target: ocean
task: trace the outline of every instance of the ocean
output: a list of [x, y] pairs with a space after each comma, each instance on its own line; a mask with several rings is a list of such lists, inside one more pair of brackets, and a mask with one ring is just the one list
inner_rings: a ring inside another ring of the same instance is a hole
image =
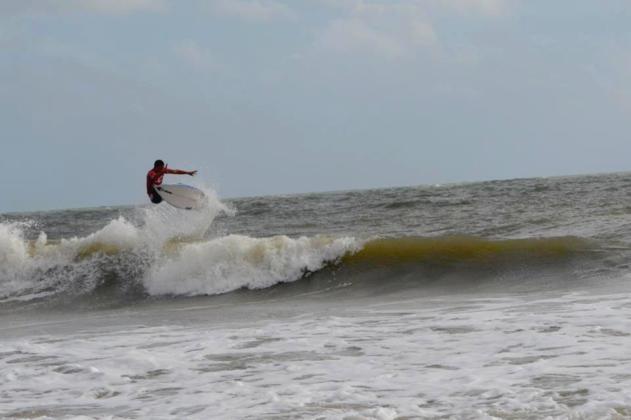
[[528, 179], [221, 200], [209, 189], [207, 207], [199, 211], [178, 210], [167, 205], [67, 210], [0, 215], [0, 417], [51, 419], [421, 419], [446, 418], [469, 419], [631, 419], [631, 174], [600, 175]]

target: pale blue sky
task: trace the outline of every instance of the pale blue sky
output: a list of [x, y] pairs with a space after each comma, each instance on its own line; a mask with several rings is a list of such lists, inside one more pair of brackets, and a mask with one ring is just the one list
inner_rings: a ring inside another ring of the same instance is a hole
[[175, 167], [200, 170], [200, 182], [214, 186], [223, 197], [392, 186], [628, 170], [631, 143], [631, 2], [625, 0], [388, 0], [207, 0], [1, 0], [0, 5], [0, 124], [2, 128], [0, 212], [10, 211], [144, 203], [144, 175], [158, 157]]

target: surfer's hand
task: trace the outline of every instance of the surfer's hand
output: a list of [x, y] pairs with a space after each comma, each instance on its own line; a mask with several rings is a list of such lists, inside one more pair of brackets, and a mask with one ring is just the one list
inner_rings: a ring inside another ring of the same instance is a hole
[[197, 170], [193, 170], [195, 171], [191, 171], [188, 173], [190, 176], [194, 176], [197, 172]]

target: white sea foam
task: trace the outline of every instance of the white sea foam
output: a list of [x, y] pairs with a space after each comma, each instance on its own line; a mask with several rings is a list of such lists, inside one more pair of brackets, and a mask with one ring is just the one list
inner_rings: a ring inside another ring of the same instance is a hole
[[0, 223], [0, 269], [5, 269], [10, 266], [19, 267], [27, 261], [28, 257], [28, 249], [26, 241], [24, 239], [23, 232], [19, 224], [13, 223]]
[[140, 218], [143, 222], [143, 238], [146, 243], [161, 247], [165, 242], [174, 238], [182, 238], [199, 239], [204, 236], [217, 216], [222, 213], [232, 217], [236, 214], [236, 210], [221, 201], [213, 190], [207, 187], [200, 187], [206, 195], [208, 203], [200, 209], [192, 211], [176, 209], [164, 203], [157, 206], [152, 206], [139, 209]]
[[[539, 299], [454, 297], [350, 305], [348, 313], [338, 305], [324, 309], [307, 306], [301, 316], [284, 317], [272, 314], [270, 318], [222, 323], [218, 312], [195, 312], [198, 321], [170, 324], [162, 320], [169, 312], [160, 315], [162, 326], [134, 327], [136, 313], [118, 313], [129, 326], [71, 332], [70, 328], [60, 335], [36, 335], [0, 340], [0, 416], [31, 417], [35, 414], [56, 418], [81, 414], [93, 418], [113, 417], [164, 418], [355, 418], [376, 419], [452, 417], [457, 418], [627, 418], [631, 412], [629, 361], [631, 304], [627, 295], [599, 296], [573, 294]], [[258, 309], [241, 307], [238, 312]], [[274, 311], [267, 306], [262, 313]]]
[[16, 223], [0, 223], [0, 290], [12, 291], [24, 286], [20, 273], [29, 270], [29, 259], [28, 244], [25, 240], [23, 231], [21, 225]]
[[334, 261], [350, 251], [357, 250], [358, 242], [352, 238], [303, 237], [295, 239], [284, 236], [278, 236], [270, 238], [254, 238], [238, 235], [230, 235], [204, 242], [183, 244], [179, 252], [156, 263], [148, 273], [144, 281], [146, 289], [152, 294], [183, 294], [187, 295], [223, 293], [244, 287], [255, 289], [268, 287], [280, 282], [294, 281], [302, 277], [306, 271], [310, 272], [319, 270], [328, 262]]

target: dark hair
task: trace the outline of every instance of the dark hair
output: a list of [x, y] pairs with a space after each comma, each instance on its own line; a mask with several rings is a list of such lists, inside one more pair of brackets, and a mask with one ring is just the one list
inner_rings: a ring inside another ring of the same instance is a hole
[[163, 167], [165, 164], [163, 160], [156, 160], [154, 163], [154, 167]]

